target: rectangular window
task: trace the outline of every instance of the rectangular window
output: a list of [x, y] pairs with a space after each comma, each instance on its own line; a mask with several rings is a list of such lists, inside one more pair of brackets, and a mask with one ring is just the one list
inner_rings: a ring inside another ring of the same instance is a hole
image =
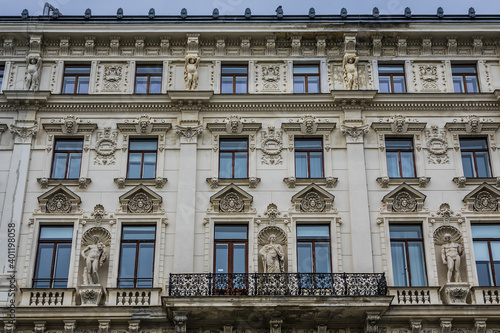
[[478, 77], [476, 67], [475, 65], [452, 65], [452, 72], [454, 91], [456, 93], [479, 93]]
[[56, 179], [79, 179], [80, 173], [83, 145], [83, 139], [56, 139], [53, 158], [51, 178]]
[[222, 65], [221, 72], [221, 93], [226, 94], [242, 94], [247, 93], [248, 69], [247, 65]]
[[248, 178], [248, 139], [234, 139], [220, 139], [219, 158], [219, 178]]
[[322, 139], [317, 138], [315, 139], [295, 139], [295, 170], [296, 178], [323, 178], [323, 152]]
[[331, 273], [331, 259], [330, 255], [331, 251], [330, 238], [330, 229], [328, 225], [297, 225], [297, 265], [299, 273]]
[[162, 65], [136, 65], [135, 88], [135, 94], [157, 94], [161, 93], [162, 69]]
[[480, 286], [500, 286], [500, 225], [475, 224], [477, 225], [472, 225], [472, 234], [477, 273]]
[[40, 230], [35, 268], [33, 282], [33, 288], [67, 288], [70, 261], [73, 230], [72, 226], [42, 226]]
[[293, 69], [294, 89], [294, 93], [320, 93], [320, 80], [319, 65], [294, 65]]
[[156, 226], [123, 226], [122, 231], [121, 243], [120, 264], [118, 279], [118, 288], [151, 288], [153, 284], [154, 256], [155, 252], [155, 244]]
[[156, 177], [157, 149], [158, 142], [156, 138], [154, 139], [130, 139], [129, 148], [128, 162], [127, 179], [152, 179]]
[[392, 263], [395, 286], [426, 286], [427, 284], [423, 244], [422, 231], [420, 225], [389, 225], [390, 235]]
[[406, 89], [405, 76], [404, 65], [378, 65], [379, 75], [379, 89], [380, 93], [405, 93]]
[[90, 74], [90, 66], [80, 65], [73, 65], [69, 66], [66, 66], [64, 70], [62, 94], [88, 94]]
[[0, 90], [1, 92], [2, 85], [4, 74], [4, 66], [0, 66]]
[[464, 176], [468, 178], [472, 178], [491, 177], [491, 172], [488, 147], [486, 138], [460, 138], [460, 144], [461, 154]]
[[415, 172], [413, 141], [411, 138], [385, 138], [386, 150], [386, 154], [388, 174], [389, 178], [411, 178], [416, 177]]

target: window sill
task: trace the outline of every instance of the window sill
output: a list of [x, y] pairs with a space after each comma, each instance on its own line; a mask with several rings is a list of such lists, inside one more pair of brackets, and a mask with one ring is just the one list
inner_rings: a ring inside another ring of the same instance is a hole
[[81, 189], [87, 189], [88, 185], [91, 183], [91, 179], [82, 177], [77, 179], [57, 179], [42, 177], [44, 178], [37, 178], [37, 181], [42, 189], [46, 189], [50, 186], [58, 185], [61, 184], [67, 186], [77, 186]]
[[125, 186], [136, 186], [141, 184], [150, 186], [153, 185], [157, 188], [163, 188], [164, 186], [168, 181], [168, 178], [158, 177], [151, 179], [129, 179], [121, 177], [119, 178], [115, 178], [114, 181], [118, 188], [121, 189], [125, 188]]
[[409, 185], [417, 185], [421, 188], [425, 188], [429, 182], [431, 178], [430, 177], [426, 177], [404, 178], [395, 178], [383, 177], [379, 177], [376, 179], [379, 184], [381, 188], [388, 188], [391, 184], [391, 186], [398, 185], [405, 183]]
[[322, 185], [328, 188], [332, 188], [335, 187], [338, 182], [338, 178], [333, 177], [319, 178], [303, 178], [287, 177], [283, 179], [283, 180], [289, 188], [295, 188], [296, 185], [302, 186], [303, 185], [309, 185], [313, 183], [318, 185]]
[[221, 178], [213, 177], [211, 178], [207, 178], [206, 181], [210, 186], [212, 189], [216, 188], [220, 186], [226, 186], [232, 184], [234, 184], [240, 186], [249, 186], [249, 188], [256, 188], [259, 183], [260, 183], [261, 179], [261, 178], [254, 177], [244, 178]]
[[480, 185], [484, 183], [487, 183], [494, 186], [499, 187], [500, 185], [500, 177], [478, 177], [474, 178], [458, 177], [454, 177], [453, 180], [454, 183], [457, 184], [458, 188], [463, 188], [467, 185]]

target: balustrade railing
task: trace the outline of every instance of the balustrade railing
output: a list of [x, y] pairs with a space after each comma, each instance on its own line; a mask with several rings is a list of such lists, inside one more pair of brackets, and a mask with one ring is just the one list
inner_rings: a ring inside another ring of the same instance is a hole
[[199, 274], [170, 274], [168, 289], [169, 296], [176, 297], [240, 295], [252, 296], [383, 296], [387, 294], [387, 286], [384, 273], [240, 273], [231, 274], [211, 273], [203, 273]]

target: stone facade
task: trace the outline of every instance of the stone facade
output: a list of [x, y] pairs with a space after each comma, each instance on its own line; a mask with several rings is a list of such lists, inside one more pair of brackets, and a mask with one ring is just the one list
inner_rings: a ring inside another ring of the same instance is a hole
[[[498, 282], [485, 286], [486, 270], [479, 270], [475, 231], [491, 228], [489, 244], [500, 241], [494, 231], [500, 229], [500, 156], [497, 150], [500, 122], [500, 49], [498, 43], [499, 18], [478, 15], [419, 17], [407, 10], [404, 15], [350, 17], [346, 14], [322, 17], [311, 10], [308, 16], [287, 17], [279, 9], [276, 16], [253, 18], [250, 13], [225, 19], [216, 11], [208, 17], [159, 17], [151, 10], [148, 17], [92, 17], [90, 10], [83, 17], [23, 17], [0, 18], [0, 66], [3, 70], [0, 98], [0, 301], [4, 332], [139, 333], [193, 332], [255, 333], [466, 332], [500, 332]], [[246, 236], [230, 240], [223, 238], [224, 227], [241, 227]], [[500, 279], [498, 247], [493, 247], [492, 276]], [[216, 244], [233, 249], [223, 268]], [[159, 76], [149, 75], [145, 87], [139, 80], [145, 68], [155, 68]], [[417, 238], [394, 235], [409, 227], [421, 234]], [[485, 144], [485, 148], [468, 152], [466, 144]], [[398, 258], [397, 246], [406, 244], [407, 255]], [[67, 239], [43, 233], [69, 231]], [[476, 165], [468, 169], [466, 157], [471, 156]], [[136, 156], [139, 160], [138, 176], [133, 176]], [[311, 233], [314, 228], [328, 231], [320, 236]], [[467, 93], [455, 93], [462, 81]], [[64, 160], [60, 177], [56, 159]], [[422, 252], [409, 251], [418, 242]], [[71, 77], [84, 85], [69, 85]], [[87, 74], [70, 74], [75, 67]], [[42, 253], [49, 247], [56, 257]], [[392, 145], [411, 144], [407, 150]], [[319, 144], [317, 151], [303, 146]], [[303, 246], [313, 248], [309, 257]]]

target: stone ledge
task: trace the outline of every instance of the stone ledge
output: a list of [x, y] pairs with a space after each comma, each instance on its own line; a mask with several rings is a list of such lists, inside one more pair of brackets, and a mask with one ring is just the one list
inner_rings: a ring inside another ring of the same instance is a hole
[[168, 178], [158, 177], [150, 179], [130, 179], [121, 177], [119, 178], [114, 178], [114, 181], [118, 188], [121, 189], [125, 188], [125, 186], [136, 186], [141, 184], [150, 186], [154, 185], [157, 188], [163, 188], [166, 183], [168, 182]]
[[332, 188], [336, 186], [338, 182], [338, 178], [333, 177], [319, 178], [303, 178], [287, 177], [282, 180], [287, 184], [288, 188], [295, 188], [296, 185], [302, 186], [305, 185], [309, 185], [313, 183], [315, 184], [324, 186], [328, 188]]
[[474, 178], [460, 177], [454, 177], [453, 180], [454, 183], [457, 184], [458, 188], [463, 188], [467, 185], [472, 185], [477, 186], [482, 184], [485, 183], [498, 187], [500, 187], [500, 177], [478, 177]]
[[37, 181], [42, 189], [48, 188], [48, 186], [52, 186], [61, 184], [67, 186], [77, 186], [81, 189], [87, 189], [88, 185], [91, 183], [91, 179], [82, 177], [77, 179], [59, 179], [47, 178], [43, 177], [41, 178], [37, 178]]
[[256, 188], [259, 183], [260, 183], [261, 179], [261, 178], [254, 177], [244, 178], [221, 178], [213, 177], [211, 178], [206, 178], [206, 182], [210, 185], [211, 188], [216, 188], [220, 186], [228, 186], [226, 185], [234, 184], [238, 186], [249, 186], [249, 188]]
[[425, 188], [430, 181], [431, 177], [425, 177], [403, 178], [396, 178], [382, 177], [378, 177], [376, 180], [379, 184], [381, 188], [388, 188], [390, 184], [390, 186], [397, 186], [402, 184], [405, 183], [409, 185], [418, 185], [418, 187]]

